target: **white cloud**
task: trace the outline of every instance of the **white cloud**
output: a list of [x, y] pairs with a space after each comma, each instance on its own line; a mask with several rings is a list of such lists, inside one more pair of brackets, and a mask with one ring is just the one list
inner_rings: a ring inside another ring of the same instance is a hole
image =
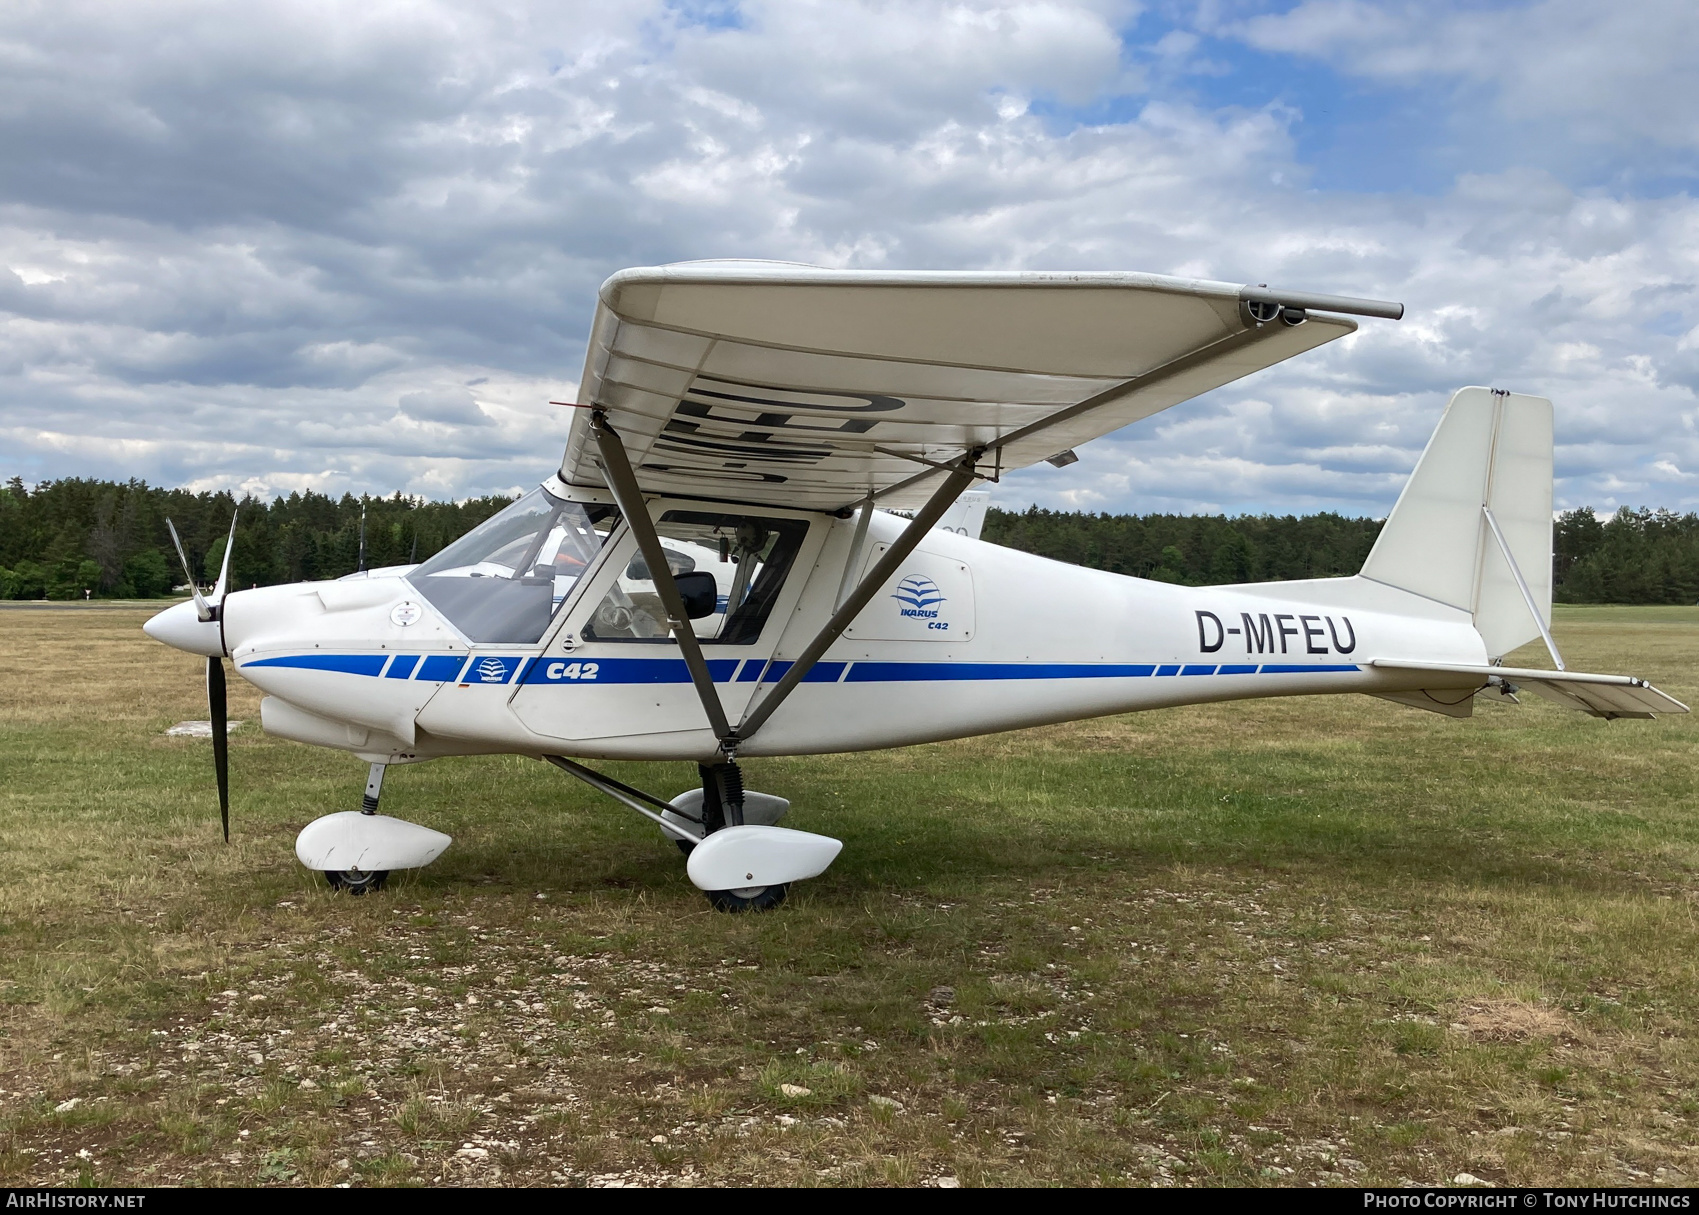
[[398, 403], [400, 412], [408, 418], [418, 421], [445, 423], [460, 426], [488, 426], [492, 419], [481, 410], [472, 392], [465, 387], [441, 387], [402, 394]]
[[[999, 500], [1101, 509], [1386, 509], [1453, 387], [1477, 382], [1551, 394], [1558, 403], [1562, 503], [1699, 505], [1699, 435], [1699, 206], [1684, 194], [1575, 186], [1535, 143], [1433, 197], [1312, 189], [1288, 105], [1211, 106], [1170, 77], [1232, 68], [1216, 51], [1227, 36], [1369, 79], [1426, 87], [1462, 121], [1513, 134], [1537, 119], [1570, 122], [1580, 139], [1687, 146], [1692, 85], [1678, 71], [1693, 23], [1675, 8], [1586, 12], [1561, 0], [1501, 12], [1307, 2], [1283, 14], [1159, 32], [1132, 5], [1108, 3], [749, 3], [730, 28], [661, 4], [267, 3], [242, 9], [191, 3], [0, 8], [0, 153], [8, 167], [0, 221], [0, 476], [128, 475], [201, 486], [472, 493], [532, 483], [554, 466], [569, 418], [545, 403], [573, 392], [597, 282], [621, 266], [707, 256], [775, 257], [831, 265], [1144, 269], [1404, 300], [1410, 314], [1088, 447], [1072, 469], [1019, 472], [998, 488]], [[1138, 47], [1186, 69], [1147, 78]], [[1055, 118], [1058, 105], [1118, 117], [1080, 124]], [[1671, 100], [1662, 113], [1639, 112], [1657, 88]], [[1500, 46], [1534, 48], [1493, 66]], [[1634, 80], [1634, 47], [1651, 48]]]
[[1259, 15], [1220, 27], [1260, 49], [1323, 58], [1345, 73], [1406, 83], [1467, 82], [1487, 88], [1508, 117], [1545, 126], [1560, 124], [1565, 138], [1599, 141], [1639, 138], [1682, 148], [1699, 147], [1699, 79], [1692, 70], [1699, 48], [1699, 9], [1688, 0], [1642, 0], [1618, 5], [1590, 0], [1546, 0], [1497, 8], [1419, 0], [1305, 0], [1284, 13]]

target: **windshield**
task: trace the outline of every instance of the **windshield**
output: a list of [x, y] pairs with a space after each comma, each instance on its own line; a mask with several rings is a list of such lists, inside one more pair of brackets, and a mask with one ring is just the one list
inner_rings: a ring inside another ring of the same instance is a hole
[[420, 593], [472, 641], [511, 644], [535, 644], [564, 600], [600, 550], [619, 518], [613, 506], [567, 502], [539, 488], [525, 495], [413, 570], [407, 577]]

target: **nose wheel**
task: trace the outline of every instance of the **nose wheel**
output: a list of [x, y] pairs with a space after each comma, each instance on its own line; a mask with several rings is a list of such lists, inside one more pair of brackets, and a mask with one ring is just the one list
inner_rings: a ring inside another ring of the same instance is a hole
[[332, 889], [344, 892], [352, 896], [357, 896], [375, 892], [382, 889], [386, 882], [390, 871], [384, 870], [367, 872], [355, 869], [342, 871], [325, 871], [325, 875]]
[[324, 815], [305, 826], [296, 840], [296, 856], [306, 868], [323, 873], [332, 889], [354, 896], [381, 891], [392, 871], [419, 868], [432, 863], [452, 842], [449, 836], [418, 825], [378, 813], [385, 768], [384, 763], [372, 762], [361, 810]]
[[710, 904], [717, 911], [729, 913], [769, 911], [776, 908], [784, 902], [788, 893], [789, 883], [776, 885], [704, 892]]

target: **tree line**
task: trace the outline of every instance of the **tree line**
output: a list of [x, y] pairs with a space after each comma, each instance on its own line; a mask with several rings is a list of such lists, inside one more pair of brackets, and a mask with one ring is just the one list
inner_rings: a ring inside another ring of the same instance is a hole
[[[1372, 548], [1384, 521], [1325, 512], [1306, 516], [1247, 516], [1119, 515], [1044, 510], [1035, 506], [1023, 512], [988, 511], [982, 536], [986, 540], [1061, 561], [1155, 580], [1194, 585], [1332, 577], [1357, 573]], [[1602, 522], [1589, 507], [1560, 513], [1554, 521], [1553, 554], [1554, 598], [1565, 603], [1692, 604], [1699, 600], [1699, 514], [1624, 507]]]
[[165, 521], [173, 521], [198, 581], [211, 584], [217, 577], [234, 513], [237, 523], [230, 569], [230, 586], [243, 587], [339, 577], [359, 569], [362, 511], [368, 569], [424, 560], [512, 501], [506, 496], [480, 497], [461, 502], [435, 502], [399, 494], [388, 497], [291, 493], [268, 502], [249, 496], [159, 488], [144, 483], [67, 479], [27, 487], [15, 477], [0, 490], [0, 598], [19, 599], [150, 598], [170, 595], [186, 582]]
[[[30, 487], [16, 477], [0, 489], [0, 599], [152, 598], [169, 595], [185, 581], [165, 524], [174, 521], [196, 578], [210, 584], [217, 576], [233, 511], [238, 519], [230, 582], [235, 588], [338, 577], [359, 569], [362, 513], [368, 569], [424, 560], [512, 501], [500, 495], [443, 503], [397, 493], [389, 497], [293, 493], [270, 500], [88, 479], [45, 481]], [[983, 539], [1069, 563], [1180, 584], [1195, 585], [1339, 576], [1357, 573], [1379, 534], [1382, 521], [1327, 513], [1303, 516], [1110, 515], [1033, 509], [987, 512]], [[1693, 603], [1699, 599], [1699, 514], [1624, 508], [1603, 522], [1585, 507], [1558, 515], [1554, 530], [1555, 598], [1582, 603]]]

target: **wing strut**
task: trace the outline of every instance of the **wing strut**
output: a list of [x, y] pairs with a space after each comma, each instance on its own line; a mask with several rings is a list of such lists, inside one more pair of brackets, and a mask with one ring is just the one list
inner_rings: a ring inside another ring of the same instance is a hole
[[999, 452], [1029, 437], [1173, 378], [1211, 360], [1228, 356], [1277, 333], [1284, 326], [1270, 323], [1259, 322], [1187, 352], [1161, 365], [1115, 385], [1002, 437], [995, 446]]
[[[755, 705], [735, 730], [731, 728], [633, 470], [622, 441], [599, 408], [591, 413], [591, 431], [597, 443], [605, 479], [629, 527], [633, 531], [710, 724], [727, 759], [734, 759], [738, 745], [759, 730], [909, 555], [966, 488], [979, 478], [975, 466], [985, 449], [976, 447], [945, 469], [950, 474], [886, 552], [841, 604], [770, 692]], [[858, 541], [871, 511], [869, 501], [857, 529]]]
[[659, 538], [632, 469], [622, 440], [608, 423], [604, 411], [597, 409], [591, 413], [591, 430], [598, 446], [605, 478], [626, 521], [636, 538], [673, 633], [714, 733], [724, 743], [733, 733]]
[[834, 602], [834, 610], [843, 603], [850, 590], [852, 581], [862, 553], [873, 510], [875, 495], [870, 489], [868, 494], [861, 504], [851, 542], [850, 549]]
[[[733, 745], [752, 736], [771, 716], [878, 591], [887, 582], [963, 491], [979, 478], [974, 465], [984, 453], [984, 448], [973, 448], [949, 468], [950, 475], [915, 516], [892, 545], [843, 602], [770, 692], [752, 707], [728, 742]], [[857, 537], [871, 512], [871, 502], [864, 504], [863, 522], [858, 522]]]

